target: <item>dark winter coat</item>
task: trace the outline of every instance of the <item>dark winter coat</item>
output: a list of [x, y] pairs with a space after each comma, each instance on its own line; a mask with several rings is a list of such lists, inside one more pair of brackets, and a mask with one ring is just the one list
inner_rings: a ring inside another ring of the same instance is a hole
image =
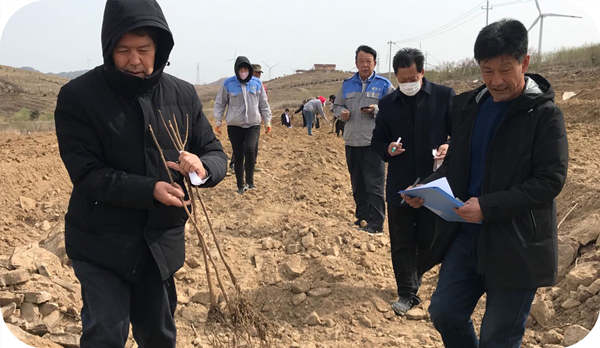
[[[487, 287], [506, 288], [532, 288], [554, 285], [557, 275], [557, 232], [555, 198], [560, 192], [566, 180], [568, 159], [568, 144], [562, 111], [554, 104], [554, 93], [548, 81], [538, 75], [527, 75], [527, 86], [523, 94], [511, 102], [506, 114], [489, 143], [486, 155], [484, 172], [479, 203], [484, 217], [477, 245], [478, 271], [484, 276]], [[464, 201], [469, 198], [467, 192], [469, 183], [471, 134], [480, 105], [491, 96], [483, 86], [475, 90], [456, 96], [452, 115], [452, 142], [444, 164], [427, 181], [446, 176], [455, 195]], [[434, 249], [435, 257], [431, 259], [431, 265], [439, 262], [454, 234], [461, 225], [456, 223], [439, 223], [439, 239]]]
[[[188, 217], [183, 208], [168, 207], [153, 199], [154, 184], [158, 181], [170, 181], [149, 131], [150, 124], [158, 138], [167, 160], [176, 161], [179, 155], [169, 139], [160, 119], [159, 109], [166, 119], [174, 119], [182, 135], [186, 127], [186, 116], [189, 116], [189, 137], [185, 149], [199, 156], [211, 178], [203, 186], [208, 187], [216, 185], [225, 176], [227, 159], [202, 110], [202, 106], [192, 85], [163, 72], [173, 45], [172, 36], [161, 10], [154, 0], [108, 0], [105, 11], [102, 32], [104, 64], [73, 80], [62, 87], [58, 97], [55, 114], [56, 130], [61, 157], [73, 183], [73, 188], [65, 221], [65, 241], [67, 254], [70, 258], [89, 262], [113, 271], [128, 280], [135, 280], [141, 268], [154, 258], [163, 279], [167, 278], [184, 264], [184, 226]], [[112, 59], [113, 48], [123, 34], [142, 25], [157, 28], [155, 70], [151, 76], [143, 78], [127, 75], [115, 69]], [[171, 170], [178, 183], [183, 186], [182, 175]]]
[[[413, 97], [407, 97], [397, 89], [382, 98], [379, 102], [379, 109], [372, 138], [372, 147], [388, 165], [386, 184], [386, 199], [388, 204], [399, 205], [402, 199], [397, 192], [413, 184], [417, 177], [423, 179], [431, 174], [433, 170], [433, 161], [432, 150], [447, 142], [450, 131], [450, 121], [449, 114], [455, 94], [451, 88], [429, 82], [427, 79], [423, 79], [423, 88]], [[398, 137], [402, 137], [401, 142], [406, 151], [400, 155], [392, 157], [388, 153], [389, 144], [396, 141]]]
[[288, 114], [286, 119], [286, 115], [284, 112], [281, 116], [281, 124], [285, 126], [290, 127], [291, 125], [291, 116]]

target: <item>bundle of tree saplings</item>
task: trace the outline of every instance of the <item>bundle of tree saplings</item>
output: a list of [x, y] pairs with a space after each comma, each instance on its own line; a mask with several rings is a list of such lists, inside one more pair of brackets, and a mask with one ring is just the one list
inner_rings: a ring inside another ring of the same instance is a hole
[[[188, 215], [189, 221], [196, 232], [203, 256], [210, 299], [210, 307], [208, 312], [207, 325], [212, 331], [218, 324], [231, 331], [231, 335], [219, 335], [215, 333], [209, 334], [213, 345], [226, 346], [253, 345], [252, 337], [258, 337], [261, 345], [267, 345], [269, 333], [271, 326], [263, 315], [253, 308], [250, 302], [243, 294], [237, 280], [222, 251], [198, 187], [192, 184], [190, 177], [186, 175], [184, 182], [189, 201], [182, 199], [183, 207]], [[189, 131], [189, 115], [185, 117], [185, 129], [182, 135], [175, 116], [167, 121], [159, 109], [159, 114], [163, 129], [167, 134], [174, 148], [180, 152], [185, 150]], [[207, 225], [221, 261], [229, 277], [222, 277], [215, 261], [211, 255], [206, 234], [201, 231], [200, 222], [197, 216], [198, 206], [200, 206], [206, 219]], [[166, 161], [163, 150], [152, 125], [149, 125], [149, 131], [159, 152], [164, 166], [169, 176], [170, 183], [175, 186], [179, 186], [174, 180]], [[219, 305], [218, 296], [213, 279], [213, 272], [216, 283], [224, 301], [224, 306]], [[232, 286], [227, 287], [224, 281], [230, 280]], [[233, 289], [234, 294], [228, 294], [227, 288]]]

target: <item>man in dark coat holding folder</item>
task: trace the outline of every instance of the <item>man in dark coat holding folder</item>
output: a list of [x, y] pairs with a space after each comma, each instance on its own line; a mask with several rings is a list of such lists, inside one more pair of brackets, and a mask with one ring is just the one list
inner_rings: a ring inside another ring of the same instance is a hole
[[[557, 275], [557, 235], [555, 199], [564, 185], [567, 173], [568, 155], [567, 137], [562, 113], [554, 103], [554, 93], [548, 81], [536, 74], [526, 74], [529, 63], [527, 29], [517, 20], [503, 20], [484, 27], [476, 39], [474, 51], [485, 85], [455, 97], [452, 113], [452, 143], [443, 166], [425, 181], [446, 176], [455, 195], [466, 203], [455, 211], [468, 223], [440, 223], [440, 235], [454, 236], [443, 256], [438, 283], [429, 308], [430, 316], [446, 347], [474, 348], [479, 347], [520, 347], [527, 317], [537, 288], [555, 284]], [[485, 293], [488, 297], [478, 340], [471, 319], [471, 315], [479, 299]], [[414, 207], [421, 207], [423, 200], [406, 196], [407, 203]]]
[[[173, 274], [184, 264], [185, 250], [184, 228], [187, 218], [182, 201], [186, 195], [183, 189], [183, 177], [194, 171], [204, 182], [205, 187], [214, 186], [224, 178], [226, 167], [226, 156], [203, 112], [201, 103], [193, 86], [163, 72], [174, 43], [172, 35], [158, 3], [153, 0], [107, 0], [102, 27], [102, 44], [104, 64], [65, 84], [59, 93], [55, 113], [56, 130], [61, 157], [73, 183], [73, 188], [65, 221], [65, 238], [66, 250], [81, 286], [83, 306], [81, 313], [82, 325], [81, 348], [122, 348], [126, 343], [131, 322], [133, 335], [139, 347], [174, 348], [176, 344], [176, 329], [174, 317], [177, 299]], [[183, 132], [189, 123], [189, 134], [184, 152], [179, 153], [170, 140], [160, 118], [159, 110]], [[172, 185], [149, 130], [151, 124], [168, 162], [176, 185]]]
[[401, 202], [399, 191], [412, 184], [419, 178], [425, 178], [432, 173], [435, 163], [432, 150], [436, 152], [436, 159], [441, 160], [445, 156], [450, 128], [448, 116], [454, 92], [451, 88], [435, 84], [424, 78], [424, 54], [417, 49], [405, 48], [397, 52], [393, 60], [393, 68], [399, 83], [399, 88], [379, 101], [379, 113], [376, 120], [372, 138], [372, 146], [382, 159], [388, 163], [386, 186], [386, 195], [391, 248], [391, 257], [397, 286], [398, 300], [391, 305], [397, 315], [403, 315], [411, 308], [421, 302], [417, 295], [422, 273], [418, 266], [418, 258], [423, 257], [431, 242], [435, 217], [431, 212], [425, 209], [416, 210]]

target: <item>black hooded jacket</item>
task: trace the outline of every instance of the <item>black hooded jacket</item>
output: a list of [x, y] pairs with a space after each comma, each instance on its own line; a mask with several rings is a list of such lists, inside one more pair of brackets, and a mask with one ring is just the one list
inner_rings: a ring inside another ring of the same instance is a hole
[[[506, 115], [498, 126], [488, 146], [479, 202], [484, 217], [477, 247], [478, 271], [484, 276], [487, 287], [504, 288], [532, 288], [554, 285], [557, 275], [557, 232], [555, 198], [560, 192], [566, 180], [568, 160], [568, 144], [562, 111], [554, 104], [554, 93], [548, 81], [539, 75], [527, 74], [528, 85], [523, 94], [510, 102]], [[425, 181], [427, 182], [446, 176], [455, 196], [465, 201], [469, 198], [468, 193], [472, 129], [481, 104], [490, 96], [483, 86], [475, 90], [461, 94], [455, 98], [452, 114], [452, 142], [443, 165]], [[440, 261], [455, 233], [462, 224], [445, 222], [438, 222], [438, 237], [432, 249], [433, 255], [425, 269]]]
[[[251, 79], [253, 75], [254, 70], [248, 59], [244, 56], [238, 56], [234, 64], [234, 67], [235, 75], [240, 82], [244, 83], [248, 83]], [[248, 68], [249, 73], [247, 77], [245, 77], [247, 78], [242, 80], [239, 75], [239, 71], [241, 67], [245, 67]]]
[[[160, 8], [154, 0], [109, 0], [106, 4], [102, 32], [104, 64], [73, 80], [62, 87], [58, 97], [55, 115], [56, 130], [61, 157], [73, 183], [73, 188], [65, 221], [65, 243], [69, 258], [90, 262], [113, 271], [126, 279], [135, 280], [152, 256], [156, 262], [163, 279], [167, 278], [184, 264], [184, 227], [187, 217], [183, 208], [168, 207], [153, 199], [154, 184], [158, 181], [170, 181], [149, 131], [151, 125], [168, 161], [176, 161], [179, 156], [163, 126], [159, 111], [168, 120], [175, 120], [183, 137], [189, 115], [189, 137], [185, 149], [199, 156], [211, 178], [202, 186], [208, 187], [216, 185], [225, 175], [227, 158], [202, 111], [202, 106], [192, 85], [163, 72], [173, 45], [172, 35]], [[154, 72], [145, 79], [123, 73], [116, 69], [112, 60], [112, 51], [119, 39], [127, 32], [140, 27], [154, 27], [158, 33], [155, 38], [156, 52]], [[171, 170], [177, 182], [183, 187], [182, 175]]]

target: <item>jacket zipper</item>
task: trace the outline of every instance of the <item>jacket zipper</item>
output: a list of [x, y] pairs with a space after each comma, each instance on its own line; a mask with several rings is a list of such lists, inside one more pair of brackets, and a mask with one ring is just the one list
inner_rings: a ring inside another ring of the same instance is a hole
[[536, 240], [537, 229], [535, 217], [533, 213], [533, 210], [530, 210], [529, 213], [532, 225], [533, 230], [531, 242], [535, 242]]
[[527, 244], [516, 223], [516, 221], [514, 218], [510, 221], [512, 221], [512, 225], [516, 235], [523, 248], [527, 248]]

